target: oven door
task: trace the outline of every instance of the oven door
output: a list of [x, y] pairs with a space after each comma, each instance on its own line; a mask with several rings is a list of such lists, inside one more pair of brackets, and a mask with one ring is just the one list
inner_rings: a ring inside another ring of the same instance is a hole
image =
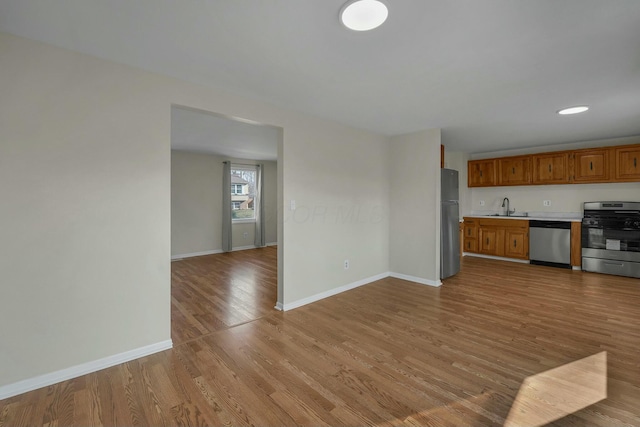
[[582, 255], [600, 258], [623, 260], [640, 262], [640, 229], [636, 227], [630, 227], [628, 222], [611, 219], [609, 220], [588, 221], [585, 219], [582, 224]]

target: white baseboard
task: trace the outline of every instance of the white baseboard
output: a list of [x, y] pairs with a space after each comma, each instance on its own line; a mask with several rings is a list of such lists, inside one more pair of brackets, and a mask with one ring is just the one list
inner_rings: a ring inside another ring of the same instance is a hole
[[503, 257], [488, 255], [474, 253], [470, 253], [464, 252], [463, 255], [465, 256], [469, 256], [482, 258], [498, 260], [519, 263], [529, 264], [531, 263], [527, 260], [523, 260]]
[[442, 282], [439, 280], [435, 281], [408, 275], [398, 273], [390, 272], [388, 277], [391, 277], [409, 281], [414, 282], [425, 285], [437, 287], [441, 286]]
[[4, 399], [34, 390], [100, 370], [169, 349], [173, 347], [171, 339], [96, 360], [35, 377], [0, 387], [0, 400]]
[[[389, 276], [388, 272], [377, 275], [351, 283], [346, 285], [323, 292], [289, 303], [282, 304], [280, 309], [283, 311], [291, 310], [323, 299], [370, 283], [379, 280], [383, 279]], [[275, 308], [279, 308], [277, 304]]]
[[441, 286], [442, 282], [439, 280], [435, 281], [397, 273], [390, 272], [386, 272], [336, 288], [320, 293], [289, 303], [277, 303], [275, 309], [283, 311], [293, 310], [294, 309], [323, 299], [368, 284], [388, 277], [392, 277], [410, 281], [420, 284], [437, 287]]
[[170, 256], [172, 261], [187, 258], [201, 256], [207, 255], [218, 254], [224, 252], [221, 250], [209, 250], [211, 251], [206, 251], [190, 253], [174, 255]]
[[244, 246], [234, 247], [233, 246], [232, 251], [239, 251], [251, 249], [255, 249], [258, 247], [254, 245], [246, 245], [248, 246]]
[[271, 243], [267, 243], [266, 246], [276, 246], [279, 244], [276, 242], [269, 242]]

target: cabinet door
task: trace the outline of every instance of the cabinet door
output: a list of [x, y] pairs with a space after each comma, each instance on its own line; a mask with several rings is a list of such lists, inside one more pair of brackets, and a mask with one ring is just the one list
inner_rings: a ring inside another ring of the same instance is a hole
[[609, 169], [609, 149], [595, 149], [593, 150], [583, 150], [575, 152], [573, 156], [574, 182], [578, 183], [599, 182], [609, 181], [610, 176]]
[[499, 159], [499, 185], [524, 185], [530, 183], [530, 157], [528, 156]]
[[497, 255], [497, 245], [496, 247], [497, 239], [497, 230], [494, 228], [488, 228], [482, 227], [479, 231], [479, 252], [483, 254], [492, 255]]
[[640, 146], [635, 146], [633, 147], [624, 147], [616, 148], [615, 150], [616, 170], [615, 177], [617, 181], [640, 181]]
[[532, 165], [533, 173], [532, 184], [563, 184], [569, 182], [569, 153], [545, 153], [547, 154], [533, 155], [532, 158]]
[[495, 175], [495, 159], [491, 159], [485, 160], [468, 161], [468, 187], [477, 187], [492, 186], [496, 184]]
[[515, 258], [528, 259], [528, 233], [526, 230], [516, 229], [507, 229], [505, 232], [505, 256]]

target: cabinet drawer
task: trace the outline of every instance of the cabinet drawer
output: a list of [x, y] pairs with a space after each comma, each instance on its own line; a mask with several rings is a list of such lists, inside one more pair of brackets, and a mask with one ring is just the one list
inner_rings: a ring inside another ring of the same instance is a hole
[[467, 252], [478, 252], [478, 246], [477, 239], [467, 238], [465, 238], [464, 243], [464, 251]]
[[464, 227], [464, 236], [465, 238], [469, 238], [476, 239], [477, 237], [477, 228], [475, 224], [465, 224]]

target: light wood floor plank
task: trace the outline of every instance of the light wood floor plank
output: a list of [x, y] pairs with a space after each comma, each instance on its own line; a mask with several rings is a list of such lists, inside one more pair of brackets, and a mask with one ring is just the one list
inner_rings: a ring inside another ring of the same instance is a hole
[[272, 426], [290, 425], [465, 426], [504, 424], [524, 379], [602, 352], [607, 352], [607, 399], [551, 422], [555, 426], [639, 426], [640, 418], [640, 280], [476, 258], [464, 257], [462, 271], [437, 289], [390, 277], [283, 314], [273, 309], [276, 298], [276, 248], [268, 248], [193, 258], [172, 263], [172, 327], [173, 349], [15, 397], [0, 402], [0, 427], [47, 425], [249, 425]]

